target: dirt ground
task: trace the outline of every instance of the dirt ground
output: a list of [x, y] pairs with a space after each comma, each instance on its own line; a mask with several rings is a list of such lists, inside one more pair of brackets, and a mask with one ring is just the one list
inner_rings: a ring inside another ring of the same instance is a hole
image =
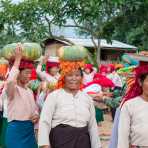
[[104, 115], [104, 121], [103, 121], [101, 126], [99, 128], [100, 133], [100, 137], [102, 145], [102, 148], [108, 148], [109, 141], [111, 133], [112, 127], [113, 122], [112, 124], [112, 122], [111, 115], [108, 113]]

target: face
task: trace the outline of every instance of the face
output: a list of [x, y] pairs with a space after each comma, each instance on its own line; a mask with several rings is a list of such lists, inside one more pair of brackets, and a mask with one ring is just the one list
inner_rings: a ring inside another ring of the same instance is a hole
[[143, 92], [147, 97], [148, 95], [148, 74], [144, 80], [143, 84], [142, 85]]
[[75, 70], [65, 76], [65, 87], [72, 90], [79, 90], [82, 79], [81, 71], [79, 70]]
[[91, 70], [89, 68], [85, 68], [84, 70], [86, 74], [92, 73], [91, 72]]
[[22, 84], [26, 84], [30, 81], [31, 75], [32, 70], [30, 69], [25, 69], [21, 71], [20, 70], [19, 79]]
[[107, 71], [108, 74], [111, 73], [111, 68], [109, 67], [108, 66]]
[[59, 71], [59, 67], [53, 67], [49, 69], [49, 74], [52, 74], [50, 75], [55, 76]]

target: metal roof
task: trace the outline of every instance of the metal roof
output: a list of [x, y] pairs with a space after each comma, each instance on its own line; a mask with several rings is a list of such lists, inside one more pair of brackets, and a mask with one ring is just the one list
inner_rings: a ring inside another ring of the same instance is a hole
[[[103, 39], [101, 39], [101, 48], [113, 48], [126, 49], [135, 50], [138, 48], [136, 47], [135, 46], [124, 43], [121, 42], [116, 40], [112, 40], [112, 43], [107, 43], [107, 40]], [[94, 45], [91, 39], [85, 39], [71, 38], [66, 38], [75, 44], [87, 47], [94, 47]], [[98, 41], [96, 38], [95, 41], [96, 45], [98, 42]]]

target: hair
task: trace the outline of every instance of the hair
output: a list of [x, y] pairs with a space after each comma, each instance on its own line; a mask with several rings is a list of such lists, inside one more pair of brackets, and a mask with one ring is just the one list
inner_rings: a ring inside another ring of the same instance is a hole
[[148, 74], [148, 73], [143, 73], [145, 74], [141, 74], [140, 79], [140, 81], [143, 85], [144, 80], [147, 78]]
[[28, 70], [33, 70], [29, 68], [19, 68], [20, 73], [21, 72], [27, 69]]
[[19, 68], [19, 71], [21, 72], [26, 69], [24, 68]]
[[83, 72], [82, 68], [77, 69], [80, 70], [81, 77], [83, 77]]

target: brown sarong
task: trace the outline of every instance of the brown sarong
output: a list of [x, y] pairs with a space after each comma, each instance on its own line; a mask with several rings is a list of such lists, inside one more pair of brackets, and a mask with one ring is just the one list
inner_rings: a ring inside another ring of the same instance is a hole
[[49, 137], [51, 145], [52, 148], [91, 148], [89, 132], [88, 131], [88, 127], [84, 127], [80, 128], [73, 127], [68, 125], [61, 124], [55, 127], [56, 128], [51, 129], [50, 135]]

